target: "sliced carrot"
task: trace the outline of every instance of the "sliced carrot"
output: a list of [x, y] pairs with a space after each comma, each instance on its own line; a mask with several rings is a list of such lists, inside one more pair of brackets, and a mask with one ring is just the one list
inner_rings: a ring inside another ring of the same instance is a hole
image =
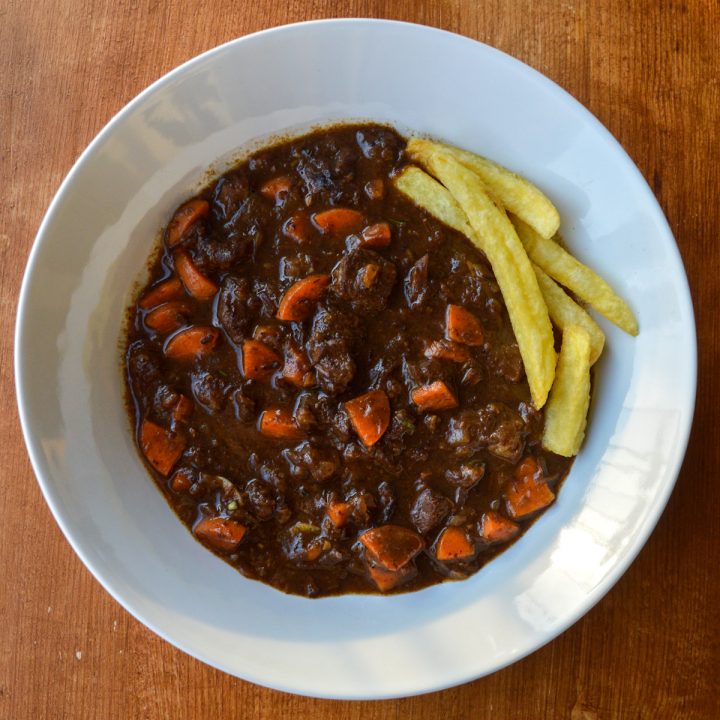
[[145, 418], [142, 423], [140, 437], [141, 448], [149, 463], [162, 475], [167, 476], [185, 449], [185, 442], [180, 436]]
[[299, 244], [305, 243], [311, 238], [313, 230], [310, 219], [306, 213], [301, 212], [293, 215], [284, 222], [283, 227], [283, 232], [285, 235]]
[[304, 560], [309, 562], [313, 562], [319, 558], [323, 551], [322, 543], [315, 541], [310, 543], [308, 547], [304, 553]]
[[166, 230], [166, 245], [171, 248], [179, 243], [190, 228], [199, 220], [207, 215], [209, 211], [209, 205], [207, 201], [199, 199], [192, 199], [177, 209]]
[[290, 411], [282, 408], [268, 408], [261, 413], [259, 421], [259, 429], [260, 433], [267, 437], [275, 439], [295, 441], [304, 437], [304, 433], [297, 425]]
[[322, 232], [336, 236], [340, 236], [347, 235], [360, 229], [365, 221], [363, 214], [356, 210], [345, 208], [334, 208], [314, 214], [313, 218], [316, 225]]
[[355, 430], [363, 443], [368, 447], [374, 445], [382, 436], [388, 428], [390, 420], [390, 405], [388, 397], [383, 390], [374, 390], [352, 399], [344, 403], [346, 411]]
[[263, 382], [269, 381], [273, 374], [282, 364], [282, 359], [277, 353], [265, 344], [257, 340], [249, 339], [243, 342], [242, 349], [242, 358], [243, 374], [246, 378]]
[[208, 544], [217, 549], [228, 551], [235, 550], [243, 538], [247, 530], [247, 527], [236, 521], [226, 518], [214, 517], [212, 518], [206, 518], [197, 523], [194, 528], [194, 532], [196, 536]]
[[281, 192], [282, 193], [286, 193], [291, 189], [292, 183], [291, 179], [287, 176], [280, 176], [265, 182], [260, 188], [260, 193], [268, 200], [277, 200]]
[[384, 525], [368, 530], [359, 536], [359, 540], [365, 547], [371, 559], [388, 570], [395, 571], [407, 565], [424, 547], [424, 541], [419, 534], [407, 528], [395, 525]]
[[174, 276], [150, 289], [141, 299], [138, 304], [142, 309], [148, 309], [173, 300], [177, 300], [183, 297], [185, 293], [182, 283], [178, 277]]
[[449, 304], [446, 313], [446, 337], [450, 340], [472, 346], [482, 346], [484, 343], [484, 333], [481, 323], [475, 315], [461, 306]]
[[218, 290], [218, 285], [200, 272], [188, 254], [185, 250], [180, 249], [174, 253], [174, 258], [175, 268], [184, 286], [189, 294], [199, 300], [208, 300], [214, 297]]
[[422, 411], [434, 411], [454, 408], [458, 406], [457, 398], [447, 385], [440, 379], [429, 384], [415, 388], [411, 393], [412, 402]]
[[205, 326], [191, 326], [173, 335], [165, 342], [164, 353], [166, 357], [178, 360], [189, 360], [212, 351], [217, 343], [220, 333], [216, 328]]
[[175, 472], [170, 481], [170, 486], [173, 491], [177, 493], [182, 493], [186, 492], [191, 488], [194, 481], [193, 479], [192, 472], [187, 468], [181, 468]]
[[484, 540], [489, 543], [500, 542], [506, 542], [516, 535], [519, 531], [519, 525], [511, 520], [493, 511], [488, 511], [483, 515], [481, 523], [481, 535]]
[[292, 343], [289, 343], [285, 352], [285, 360], [282, 374], [282, 378], [292, 385], [300, 388], [305, 387], [309, 387], [314, 384], [315, 379], [306, 355]]
[[407, 565], [395, 571], [388, 570], [376, 565], [368, 564], [367, 567], [369, 576], [381, 592], [387, 592], [408, 580], [416, 574], [417, 570], [414, 565]]
[[326, 513], [334, 525], [339, 528], [343, 527], [350, 519], [352, 512], [352, 507], [350, 503], [339, 501], [331, 501], [326, 506]]
[[427, 344], [424, 349], [424, 355], [429, 358], [433, 358], [460, 363], [464, 363], [470, 360], [470, 351], [466, 346], [449, 340], [436, 340]]
[[367, 182], [364, 187], [365, 192], [369, 199], [374, 200], [379, 200], [383, 198], [385, 193], [385, 187], [383, 179], [377, 178]]
[[381, 222], [367, 226], [363, 230], [360, 235], [361, 244], [366, 247], [379, 247], [377, 248], [387, 247], [391, 241], [391, 229], [389, 223], [385, 222]]
[[542, 471], [533, 457], [526, 457], [518, 466], [515, 471], [515, 477], [507, 485], [504, 490], [507, 512], [512, 518], [517, 519], [523, 518], [547, 506], [554, 501], [555, 495], [544, 479]]
[[474, 545], [468, 538], [464, 530], [459, 527], [450, 526], [445, 529], [438, 540], [435, 549], [436, 558], [440, 561], [447, 562], [467, 560], [473, 558], [476, 552]]
[[185, 324], [187, 316], [191, 314], [192, 309], [187, 302], [177, 300], [164, 303], [154, 308], [145, 315], [144, 322], [147, 327], [161, 334], [167, 334], [182, 327]]
[[276, 315], [277, 319], [288, 321], [301, 321], [307, 319], [313, 312], [317, 303], [323, 295], [330, 282], [330, 275], [319, 274], [309, 276], [295, 282], [283, 295]]
[[184, 421], [188, 419], [192, 413], [193, 407], [193, 403], [189, 398], [181, 394], [172, 412], [172, 417], [174, 422]]

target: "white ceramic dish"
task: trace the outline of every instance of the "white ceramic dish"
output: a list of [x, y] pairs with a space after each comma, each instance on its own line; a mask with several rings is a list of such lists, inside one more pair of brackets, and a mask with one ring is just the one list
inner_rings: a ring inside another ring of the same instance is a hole
[[[22, 287], [16, 336], [16, 377], [21, 420], [33, 466], [51, 510], [75, 551], [106, 589], [145, 625], [189, 654], [240, 678], [287, 691], [336, 698], [382, 698], [427, 692], [474, 679], [521, 658], [561, 633], [604, 595], [637, 555], [663, 510], [681, 464], [692, 420], [696, 375], [694, 319], [688, 288], [678, 251], [660, 208], [636, 167], [607, 131], [571, 97], [537, 72], [498, 51], [465, 38], [421, 26], [370, 20], [338, 20], [286, 26], [243, 38], [202, 55], [162, 78], [119, 113], [87, 148], [62, 185], [39, 230]], [[258, 137], [343, 117], [376, 119], [437, 136], [490, 156], [536, 181], [557, 203], [563, 218], [562, 232], [574, 252], [609, 278], [636, 310], [642, 333], [635, 340], [603, 322], [609, 341], [598, 371], [589, 435], [558, 500], [522, 540], [471, 579], [392, 597], [349, 596], [312, 601], [283, 594], [242, 576], [197, 544], [178, 522], [146, 474], [133, 447], [123, 405], [118, 349], [122, 310], [143, 267], [154, 236], [173, 208], [196, 187], [208, 165]]]

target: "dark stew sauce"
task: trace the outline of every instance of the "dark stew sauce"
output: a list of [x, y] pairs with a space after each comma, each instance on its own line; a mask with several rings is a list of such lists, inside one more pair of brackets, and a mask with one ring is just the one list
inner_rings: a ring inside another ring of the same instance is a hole
[[307, 596], [413, 590], [448, 579], [468, 577], [510, 544], [551, 501], [571, 462], [541, 449], [543, 415], [532, 406], [522, 363], [504, 303], [487, 260], [467, 239], [437, 221], [393, 189], [391, 178], [403, 164], [404, 139], [385, 125], [332, 126], [258, 152], [179, 208], [165, 231], [164, 248], [152, 264], [150, 279], [129, 315], [126, 354], [128, 405], [138, 443], [153, 476], [177, 514], [201, 542], [245, 574], [285, 591]]

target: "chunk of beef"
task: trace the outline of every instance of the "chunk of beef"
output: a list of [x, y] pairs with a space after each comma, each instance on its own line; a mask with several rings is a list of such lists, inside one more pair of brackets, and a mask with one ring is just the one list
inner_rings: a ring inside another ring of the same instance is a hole
[[304, 184], [306, 196], [306, 203], [309, 205], [316, 201], [328, 201], [334, 184], [334, 177], [328, 162], [324, 159], [318, 157], [304, 156], [298, 161], [297, 170]]
[[429, 256], [426, 254], [415, 262], [408, 272], [404, 281], [404, 293], [408, 307], [412, 310], [422, 307], [428, 295], [429, 291], [428, 271], [429, 267]]
[[351, 354], [353, 341], [356, 335], [358, 321], [355, 317], [331, 305], [319, 307], [314, 319], [307, 345], [308, 357], [315, 368], [319, 385], [327, 393], [333, 395], [343, 392], [351, 381], [356, 371], [356, 366]]
[[379, 511], [377, 521], [382, 524], [388, 523], [394, 512], [397, 503], [395, 493], [391, 485], [387, 481], [383, 481], [378, 486], [377, 492], [378, 500], [378, 509]]
[[241, 388], [236, 390], [233, 396], [235, 415], [240, 422], [247, 423], [254, 422], [256, 418], [256, 410], [255, 401], [248, 395], [246, 391]]
[[399, 158], [400, 152], [400, 147], [397, 135], [393, 131], [380, 128], [364, 129], [358, 130], [356, 134], [356, 140], [364, 156], [369, 159], [376, 160], [381, 160], [387, 162], [395, 162]]
[[337, 453], [334, 449], [317, 447], [309, 441], [305, 441], [295, 448], [285, 450], [283, 454], [288, 463], [292, 476], [303, 478], [310, 476], [316, 482], [320, 483], [325, 482], [336, 474], [340, 465]]
[[511, 382], [516, 383], [522, 380], [524, 373], [524, 367], [517, 343], [497, 345], [492, 345], [488, 351], [486, 357], [486, 363], [490, 372]]
[[218, 323], [233, 343], [241, 344], [249, 332], [251, 321], [250, 321], [247, 303], [250, 297], [250, 285], [247, 279], [229, 275], [223, 280], [218, 297], [216, 313]]
[[225, 382], [219, 377], [209, 372], [203, 371], [196, 371], [191, 374], [191, 385], [193, 393], [198, 403], [204, 407], [207, 411], [213, 414], [221, 411], [225, 404], [228, 388]]
[[450, 420], [446, 440], [462, 455], [467, 455], [484, 446], [496, 456], [514, 463], [520, 459], [525, 443], [525, 424], [517, 413], [502, 403], [491, 403], [479, 410], [464, 410]]
[[136, 397], [142, 397], [145, 393], [141, 392], [143, 387], [156, 385], [160, 381], [161, 369], [161, 357], [148, 341], [138, 341], [128, 348], [127, 363], [132, 384]]
[[468, 490], [475, 486], [485, 476], [485, 466], [481, 463], [474, 462], [462, 464], [459, 468], [456, 468], [446, 471], [445, 476], [449, 483], [463, 490]]
[[252, 292], [248, 300], [248, 307], [254, 311], [260, 311], [267, 317], [275, 317], [278, 306], [278, 294], [276, 288], [270, 284], [255, 277], [252, 284]]
[[250, 254], [254, 240], [250, 237], [225, 236], [212, 234], [198, 235], [193, 259], [196, 265], [203, 272], [227, 271]]
[[246, 484], [245, 492], [250, 511], [258, 520], [263, 521], [268, 519], [272, 516], [276, 506], [276, 500], [275, 491], [272, 485], [260, 479], [252, 479]]
[[419, 495], [410, 512], [411, 521], [418, 531], [422, 534], [428, 533], [440, 524], [452, 509], [453, 505], [449, 499], [429, 488], [425, 488]]
[[350, 302], [356, 311], [378, 311], [384, 308], [396, 278], [396, 269], [393, 263], [371, 250], [360, 248], [356, 248], [349, 251], [333, 269], [331, 289], [339, 296]]
[[242, 204], [247, 198], [249, 194], [249, 183], [246, 175], [240, 171], [236, 171], [221, 178], [218, 182], [213, 193], [212, 204], [213, 212], [220, 222], [225, 223], [238, 211]]

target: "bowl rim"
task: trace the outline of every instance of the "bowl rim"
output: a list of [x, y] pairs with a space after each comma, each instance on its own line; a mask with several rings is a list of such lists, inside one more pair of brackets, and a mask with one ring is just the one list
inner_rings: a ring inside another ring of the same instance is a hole
[[688, 421], [678, 436], [677, 450], [667, 472], [668, 480], [655, 500], [656, 512], [643, 526], [626, 552], [601, 581], [554, 630], [482, 675], [472, 672], [432, 685], [401, 692], [338, 694], [317, 692], [293, 685], [291, 678], [285, 685], [271, 684], [262, 677], [245, 674], [242, 679], [267, 687], [310, 697], [360, 700], [408, 697], [441, 690], [469, 682], [502, 669], [533, 653], [559, 636], [586, 614], [610, 591], [634, 561], [658, 523], [676, 483], [687, 449], [693, 422], [697, 390], [697, 333], [690, 289], [679, 248], [664, 213], [643, 175], [622, 146], [593, 113], [551, 79], [520, 60], [490, 45], [463, 35], [423, 24], [394, 20], [356, 17], [318, 19], [270, 27], [232, 39], [189, 59], [158, 78], [120, 109], [103, 127], [81, 153], [61, 183], [45, 213], [33, 241], [24, 272], [18, 300], [14, 338], [14, 369], [17, 404], [22, 433], [37, 482], [54, 518], [71, 547], [98, 582], [124, 609], [154, 633], [192, 657], [238, 678], [235, 670], [203, 653], [188, 647], [158, 628], [132, 600], [124, 598], [114, 585], [113, 579], [90, 561], [83, 549], [82, 542], [73, 536], [61, 509], [39, 446], [31, 430], [31, 420], [23, 397], [27, 381], [22, 352], [28, 317], [32, 312], [29, 302], [31, 279], [35, 272], [41, 248], [48, 238], [47, 231], [61, 205], [67, 189], [73, 182], [80, 168], [121, 122], [150, 96], [194, 67], [240, 44], [258, 38], [320, 26], [346, 25], [389, 26], [452, 37], [454, 42], [482, 45], [486, 50], [501, 57], [504, 62], [520, 68], [559, 100], [581, 114], [604, 139], [616, 147], [629, 175], [633, 175], [647, 197], [655, 218], [672, 241], [667, 248], [682, 271], [678, 279], [678, 297], [691, 321], [688, 330], [694, 340], [687, 349], [690, 365], [685, 369], [692, 391], [686, 399]]

